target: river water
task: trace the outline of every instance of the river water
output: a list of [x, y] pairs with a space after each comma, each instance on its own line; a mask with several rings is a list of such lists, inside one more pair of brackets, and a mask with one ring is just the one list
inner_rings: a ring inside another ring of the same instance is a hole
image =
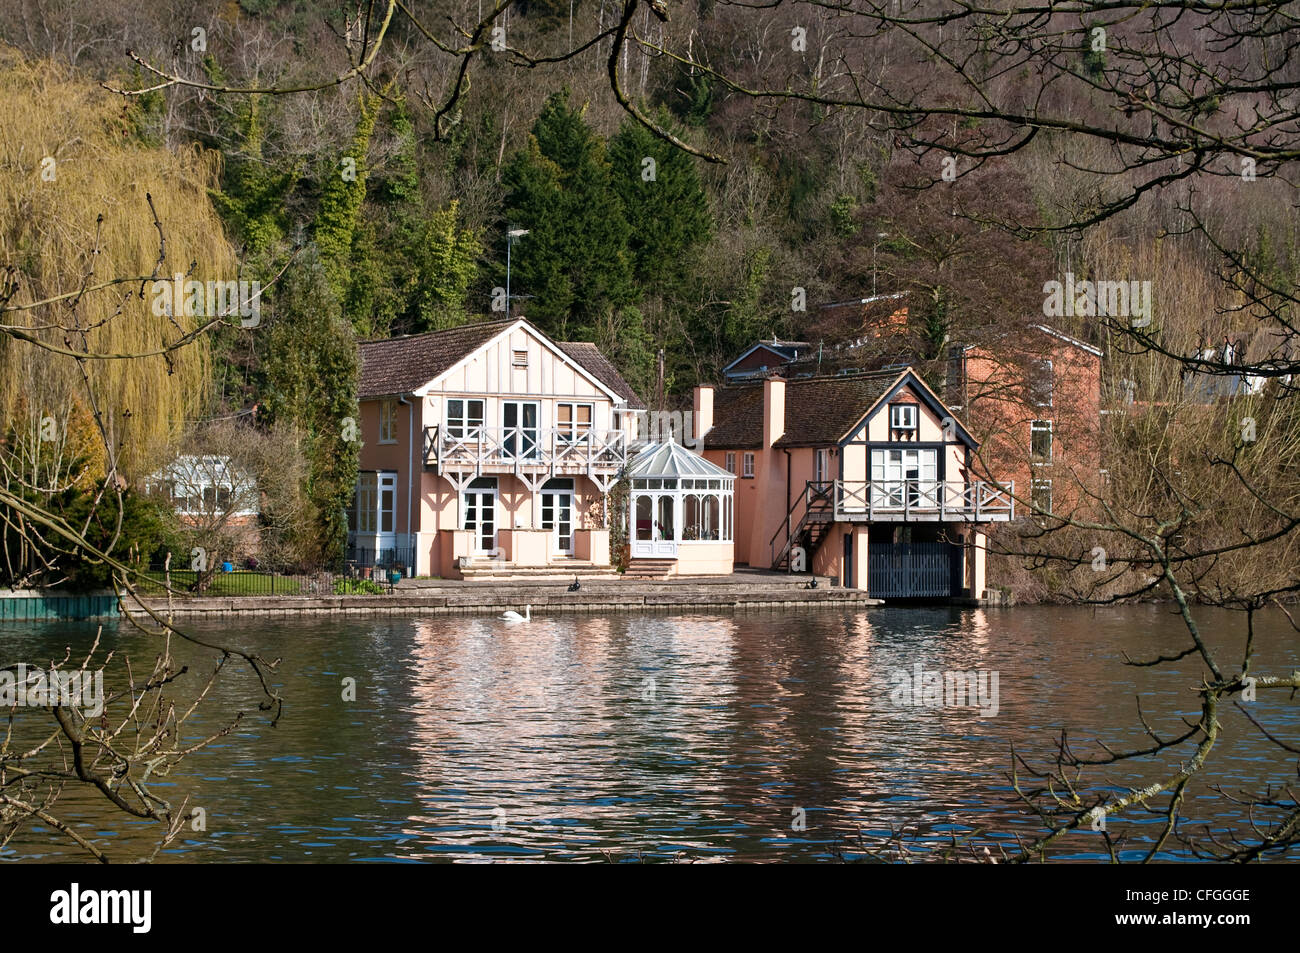
[[[733, 615], [537, 616], [526, 626], [470, 617], [251, 619], [187, 629], [283, 659], [277, 673], [287, 705], [278, 726], [253, 709], [233, 733], [187, 759], [158, 792], [177, 802], [186, 794], [206, 813], [206, 831], [187, 830], [158, 861], [318, 861], [669, 860], [829, 861], [901, 831], [919, 857], [955, 836], [993, 847], [1042, 830], [1016, 801], [1011, 787], [1012, 747], [1032, 765], [1048, 766], [1063, 727], [1076, 754], [1097, 754], [1093, 738], [1117, 747], [1143, 742], [1137, 703], [1155, 731], [1172, 736], [1196, 711], [1200, 664], [1191, 658], [1158, 669], [1125, 667], [1123, 658], [1175, 653], [1186, 647], [1186, 630], [1165, 606], [1105, 609], [1030, 607], [1001, 610], [926, 608], [758, 611]], [[1229, 789], [1295, 781], [1296, 759], [1271, 745], [1231, 706], [1206, 779]], [[101, 799], [73, 792], [59, 803], [60, 814], [119, 861], [149, 856], [158, 828], [110, 812]], [[0, 625], [5, 660], [39, 661], [90, 645], [95, 624]], [[898, 688], [921, 670], [984, 673], [984, 708], [914, 705]], [[1300, 642], [1279, 612], [1257, 622], [1255, 674], [1284, 674], [1300, 666]], [[224, 676], [188, 731], [194, 737], [257, 699], [245, 673]], [[13, 839], [0, 860], [84, 860], [69, 841], [36, 824]], [[1198, 782], [1187, 794], [1188, 825], [1241, 831], [1243, 811]], [[1261, 692], [1250, 712], [1274, 734], [1300, 744], [1300, 715], [1284, 692]], [[1132, 810], [1109, 821], [1110, 834], [1127, 838], [1126, 858], [1142, 855], [1162, 817]], [[1245, 627], [1236, 613], [1204, 612], [1201, 622], [1233, 671]], [[1113, 766], [1088, 777], [1101, 788], [1149, 780], [1191, 753], [1186, 747], [1154, 764]], [[105, 626], [105, 643], [145, 665], [157, 652], [151, 638], [117, 624]], [[1104, 859], [1100, 833], [1065, 838], [1050, 856], [1072, 860]], [[199, 671], [212, 667], [213, 652], [187, 649], [179, 653]], [[1160, 857], [1189, 860], [1187, 850], [1171, 838]], [[355, 679], [356, 701], [344, 701], [345, 679]], [[194, 691], [187, 675], [176, 694]]]

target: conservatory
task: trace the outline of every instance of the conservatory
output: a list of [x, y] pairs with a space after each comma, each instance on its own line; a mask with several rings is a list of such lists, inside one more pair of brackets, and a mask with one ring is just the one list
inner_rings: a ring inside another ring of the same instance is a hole
[[733, 568], [734, 544], [734, 475], [674, 442], [647, 445], [628, 465], [627, 478], [630, 482], [629, 535], [632, 559], [674, 560], [676, 575], [729, 574]]

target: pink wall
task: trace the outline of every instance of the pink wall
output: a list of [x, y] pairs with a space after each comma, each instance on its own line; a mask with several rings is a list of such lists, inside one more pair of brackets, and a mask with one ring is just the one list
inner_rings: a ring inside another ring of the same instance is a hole
[[[364, 400], [360, 405], [360, 469], [397, 471], [394, 530], [399, 536], [411, 532], [417, 551], [417, 574], [454, 575], [454, 556], [464, 555], [438, 534], [460, 527], [459, 495], [449, 481], [423, 467], [424, 427], [441, 424], [447, 397], [471, 397], [484, 399], [484, 427], [495, 429], [502, 427], [502, 400], [525, 399], [538, 402], [540, 430], [555, 428], [560, 401], [592, 404], [593, 431], [631, 430], [632, 415], [568, 355], [554, 350], [521, 324], [498, 336], [462, 363], [433, 381], [417, 395], [408, 396], [411, 406], [398, 403], [394, 443], [379, 443], [381, 399]], [[498, 528], [540, 526], [540, 500], [505, 465], [486, 468], [483, 475], [496, 477], [498, 484]], [[593, 511], [603, 498], [598, 486], [584, 475], [574, 474], [574, 528], [596, 528], [602, 523], [598, 511]], [[586, 546], [608, 564], [608, 545], [587, 539]], [[517, 366], [519, 354], [526, 355], [522, 367]]]

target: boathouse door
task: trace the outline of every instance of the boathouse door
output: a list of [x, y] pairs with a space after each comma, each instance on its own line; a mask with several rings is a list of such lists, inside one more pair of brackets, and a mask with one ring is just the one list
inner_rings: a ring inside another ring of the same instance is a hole
[[868, 594], [874, 598], [945, 598], [958, 595], [960, 587], [962, 547], [946, 542], [871, 542], [868, 554]]

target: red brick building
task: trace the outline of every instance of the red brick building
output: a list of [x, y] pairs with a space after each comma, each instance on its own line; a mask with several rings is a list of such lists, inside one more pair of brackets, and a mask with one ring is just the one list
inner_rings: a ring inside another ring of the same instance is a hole
[[987, 473], [1015, 480], [1018, 497], [1037, 508], [1065, 514], [1085, 504], [1102, 482], [1100, 378], [1102, 351], [1044, 325], [1035, 325], [1017, 353], [1002, 356], [980, 346], [956, 347], [951, 351], [947, 393], [950, 405], [968, 421], [981, 446], [978, 465]]
[[724, 371], [732, 381], [775, 375], [794, 382], [810, 378], [917, 367], [957, 418], [961, 419], [980, 448], [975, 464], [977, 477], [992, 480], [1015, 480], [1020, 515], [1030, 515], [1033, 502], [1043, 509], [1066, 514], [1088, 498], [1088, 492], [1101, 484], [1104, 475], [1101, 451], [1101, 350], [1046, 325], [1028, 323], [998, 347], [986, 344], [949, 346], [947, 361], [923, 361], [906, 329], [907, 311], [891, 295], [828, 306], [823, 312], [864, 318], [854, 337], [836, 343], [759, 342]]

